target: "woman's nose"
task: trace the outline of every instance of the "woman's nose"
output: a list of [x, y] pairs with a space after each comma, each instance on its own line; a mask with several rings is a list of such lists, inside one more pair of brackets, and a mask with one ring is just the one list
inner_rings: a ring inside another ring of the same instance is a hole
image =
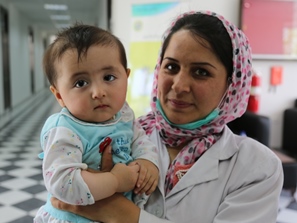
[[179, 73], [175, 75], [173, 79], [172, 88], [176, 93], [189, 92], [190, 92], [191, 78], [187, 75], [184, 73], [183, 73], [180, 71]]

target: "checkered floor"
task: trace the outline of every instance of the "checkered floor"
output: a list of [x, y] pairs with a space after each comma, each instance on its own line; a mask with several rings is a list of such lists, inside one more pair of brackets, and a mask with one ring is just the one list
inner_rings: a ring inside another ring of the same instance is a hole
[[[37, 154], [41, 151], [39, 143], [39, 136], [42, 125], [47, 117], [60, 109], [53, 96], [46, 90], [41, 92], [15, 109], [0, 117], [0, 223], [32, 223], [34, 215], [40, 206], [45, 202], [47, 193], [43, 184], [41, 169], [41, 160], [37, 159]], [[280, 210], [278, 218], [278, 223], [297, 223], [297, 204], [288, 191], [283, 191], [280, 198]], [[297, 194], [295, 196], [297, 200]]]
[[33, 222], [33, 217], [38, 209], [46, 200], [46, 194], [41, 172], [41, 160], [37, 159], [37, 154], [41, 151], [40, 147], [39, 136], [42, 125], [50, 113], [54, 112], [54, 109], [59, 109], [55, 100], [47, 91], [41, 92], [28, 102], [25, 102], [26, 106], [11, 111], [3, 117], [0, 115], [0, 205], [0, 223], [26, 223]]

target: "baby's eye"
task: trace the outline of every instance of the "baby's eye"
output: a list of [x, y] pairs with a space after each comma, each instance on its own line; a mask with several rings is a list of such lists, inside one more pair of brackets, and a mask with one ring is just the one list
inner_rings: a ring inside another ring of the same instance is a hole
[[114, 75], [110, 74], [106, 75], [104, 77], [105, 82], [106, 81], [112, 81], [116, 79], [116, 77]]
[[89, 83], [83, 80], [78, 80], [75, 84], [74, 86], [77, 88], [80, 88], [88, 84]]

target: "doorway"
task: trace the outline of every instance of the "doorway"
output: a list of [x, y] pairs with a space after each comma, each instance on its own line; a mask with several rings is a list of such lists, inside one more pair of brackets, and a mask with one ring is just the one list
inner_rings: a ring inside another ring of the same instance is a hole
[[9, 61], [10, 63], [9, 56], [9, 39], [8, 18], [8, 14], [7, 10], [0, 6], [0, 19], [1, 25], [2, 47], [2, 51], [3, 77], [3, 83], [4, 103], [4, 110], [7, 110], [11, 108], [11, 85], [10, 74]]
[[29, 52], [30, 56], [29, 54], [30, 62], [30, 71], [31, 87], [31, 94], [34, 94], [35, 92], [35, 81], [34, 64], [35, 59], [34, 56], [34, 35], [33, 30], [30, 26], [29, 29]]

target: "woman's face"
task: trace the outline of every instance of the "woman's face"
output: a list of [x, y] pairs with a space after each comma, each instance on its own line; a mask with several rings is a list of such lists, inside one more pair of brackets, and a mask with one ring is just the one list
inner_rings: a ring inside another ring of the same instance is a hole
[[205, 118], [209, 113], [217, 107], [227, 88], [227, 72], [225, 67], [211, 50], [209, 43], [199, 37], [195, 37], [187, 30], [181, 30], [172, 35], [171, 39], [165, 52], [158, 76], [158, 97], [164, 112], [169, 120], [176, 124], [184, 124]]

